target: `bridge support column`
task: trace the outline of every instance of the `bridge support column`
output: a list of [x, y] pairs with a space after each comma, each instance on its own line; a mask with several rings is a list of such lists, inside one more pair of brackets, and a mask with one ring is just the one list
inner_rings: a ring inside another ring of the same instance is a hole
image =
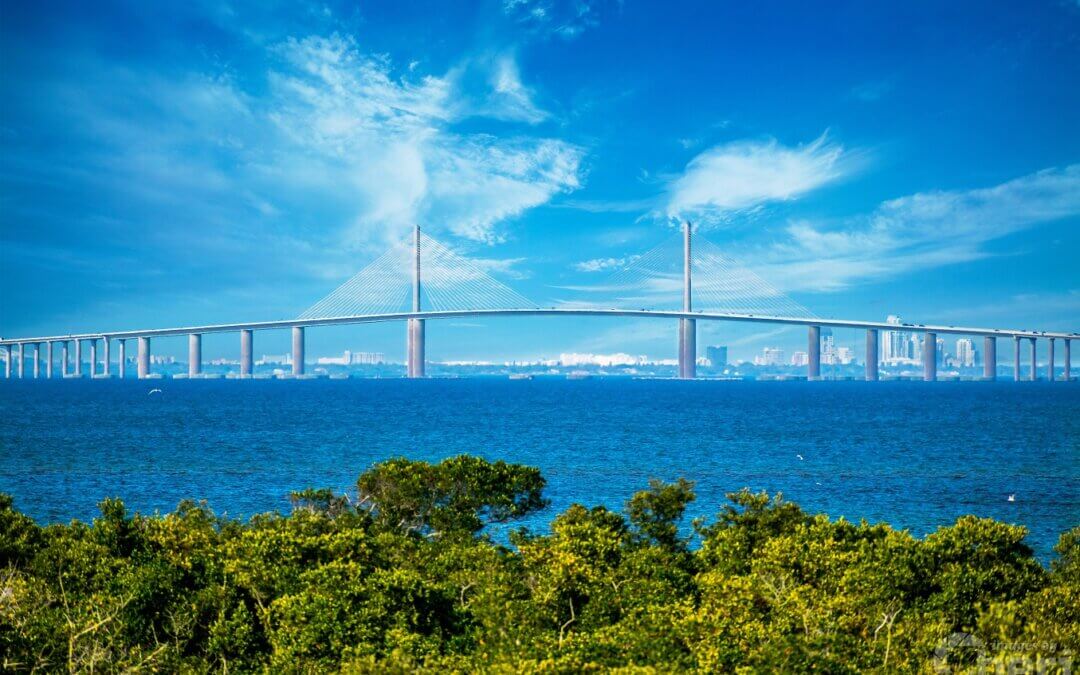
[[13, 351], [11, 345], [5, 345], [4, 347], [6, 356], [5, 363], [5, 379], [11, 379], [12, 373], [12, 355]]
[[82, 345], [81, 340], [76, 339], [74, 342], [74, 373], [75, 377], [82, 378]]
[[137, 367], [137, 375], [139, 379], [145, 379], [150, 373], [150, 338], [146, 337], [138, 337], [138, 344]]
[[46, 379], [53, 379], [53, 364], [54, 360], [53, 345], [53, 341], [46, 342], [46, 373], [45, 375]]
[[193, 378], [201, 374], [201, 361], [202, 357], [201, 350], [201, 334], [194, 334], [189, 334], [188, 365], [188, 375]]
[[1021, 381], [1020, 356], [1020, 342], [1021, 340], [1020, 336], [1014, 336], [1014, 381], [1018, 382]]
[[866, 334], [865, 373], [865, 379], [868, 381], [877, 381], [879, 377], [878, 362], [879, 364], [879, 354], [878, 341], [879, 333], [877, 329], [868, 329]]
[[694, 379], [696, 375], [696, 359], [697, 355], [696, 342], [696, 319], [680, 319], [679, 328], [679, 345], [678, 366], [680, 379]]
[[983, 344], [983, 378], [986, 380], [996, 380], [997, 361], [996, 350], [996, 338], [991, 336], [985, 336]]
[[1048, 349], [1048, 358], [1047, 379], [1051, 382], [1055, 380], [1055, 338], [1049, 338]]
[[937, 336], [933, 333], [926, 333], [923, 349], [924, 381], [930, 382], [936, 381], [937, 361]]
[[409, 319], [407, 329], [407, 377], [412, 378], [424, 378], [426, 373], [426, 332], [425, 319]]
[[253, 370], [253, 332], [249, 328], [241, 331], [240, 369], [241, 377], [251, 377]]
[[118, 376], [122, 381], [126, 375], [126, 339], [119, 339], [118, 362]]
[[1064, 339], [1064, 380], [1067, 382], [1071, 381], [1071, 346], [1070, 348], [1071, 341], [1068, 339]]
[[93, 379], [97, 373], [97, 339], [95, 338], [90, 340], [90, 378]]
[[34, 343], [33, 360], [33, 378], [37, 380], [40, 376], [40, 367], [41, 363], [40, 356], [40, 343]]
[[66, 378], [69, 373], [69, 344], [67, 340], [61, 341], [61, 377]]
[[103, 351], [103, 358], [102, 373], [103, 377], [107, 378], [111, 377], [111, 366], [110, 362], [111, 358], [110, 349], [110, 345], [111, 339], [104, 335], [102, 339]]
[[294, 376], [304, 375], [305, 345], [305, 331], [304, 327], [292, 327], [292, 372]]
[[18, 376], [21, 380], [24, 376], [24, 370], [25, 366], [24, 361], [24, 345], [21, 343], [18, 344], [17, 367]]
[[808, 330], [808, 367], [807, 376], [808, 380], [820, 380], [820, 326], [811, 325]]
[[1030, 381], [1037, 381], [1037, 370], [1036, 347], [1036, 338], [1029, 338], [1030, 342]]

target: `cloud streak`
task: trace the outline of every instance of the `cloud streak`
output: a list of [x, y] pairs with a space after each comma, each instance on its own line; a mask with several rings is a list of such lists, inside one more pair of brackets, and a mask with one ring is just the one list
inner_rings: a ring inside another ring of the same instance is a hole
[[872, 213], [831, 224], [817, 224], [805, 221], [791, 222], [785, 230], [786, 239], [760, 253], [759, 272], [790, 290], [840, 291], [858, 281], [883, 279], [917, 270], [976, 260], [991, 255], [984, 244], [1056, 220], [1080, 215], [1080, 164], [1037, 172], [987, 188], [919, 193], [881, 203]]
[[855, 157], [824, 134], [810, 143], [794, 147], [782, 145], [777, 140], [755, 141], [741, 141], [714, 146], [693, 158], [680, 176], [671, 181], [667, 188], [664, 209], [666, 217], [677, 219], [691, 218], [700, 221], [711, 222], [773, 202], [789, 201], [837, 180], [855, 169]]

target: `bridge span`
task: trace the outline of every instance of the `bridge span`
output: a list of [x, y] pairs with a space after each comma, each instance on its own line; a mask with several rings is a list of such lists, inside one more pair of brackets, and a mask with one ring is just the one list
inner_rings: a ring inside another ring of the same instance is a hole
[[[807, 330], [807, 379], [820, 379], [821, 328], [857, 329], [866, 331], [865, 379], [879, 380], [879, 331], [897, 331], [926, 334], [922, 352], [924, 381], [937, 380], [937, 335], [950, 334], [983, 337], [984, 380], [996, 379], [998, 338], [1013, 340], [1014, 380], [1021, 381], [1021, 344], [1027, 342], [1030, 346], [1029, 379], [1036, 380], [1036, 340], [1048, 340], [1048, 379], [1055, 379], [1055, 344], [1063, 342], [1064, 380], [1071, 380], [1071, 341], [1080, 339], [1080, 333], [905, 323], [765, 315], [728, 312], [694, 311], [691, 306], [690, 226], [684, 229], [683, 310], [572, 307], [424, 310], [420, 307], [420, 228], [414, 230], [415, 266], [413, 272], [412, 311], [391, 312], [135, 330], [125, 330], [17, 338], [0, 338], [0, 347], [5, 351], [5, 378], [25, 377], [26, 349], [32, 348], [32, 377], [42, 377], [42, 345], [45, 349], [44, 378], [54, 377], [54, 344], [61, 347], [61, 377], [82, 377], [82, 350], [85, 342], [90, 348], [90, 377], [112, 377], [111, 344], [118, 345], [118, 376], [126, 377], [126, 347], [129, 340], [137, 341], [137, 374], [142, 379], [149, 375], [151, 339], [187, 335], [189, 339], [189, 377], [201, 374], [201, 339], [204, 334], [234, 332], [240, 335], [240, 377], [252, 376], [254, 331], [292, 329], [292, 374], [304, 375], [305, 329], [325, 326], [405, 321], [407, 325], [407, 374], [412, 378], [425, 376], [425, 321], [471, 317], [500, 317], [573, 316], [643, 318], [679, 321], [679, 378], [690, 379], [696, 377], [696, 322], [701, 320], [806, 326]], [[102, 373], [95, 372], [99, 363], [97, 349], [99, 341], [103, 347]], [[74, 368], [69, 373], [69, 354], [74, 351]]]

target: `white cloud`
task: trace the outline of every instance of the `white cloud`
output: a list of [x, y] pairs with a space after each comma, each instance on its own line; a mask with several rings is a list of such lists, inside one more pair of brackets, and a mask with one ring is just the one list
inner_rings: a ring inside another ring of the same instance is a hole
[[574, 265], [574, 269], [584, 272], [597, 272], [621, 268], [632, 263], [637, 260], [640, 256], [635, 255], [622, 258], [600, 258], [579, 262]]
[[1080, 215], [1080, 164], [1063, 168], [1044, 170], [991, 187], [961, 191], [941, 191], [920, 193], [884, 202], [869, 215], [852, 218], [830, 227], [801, 221], [788, 225], [787, 239], [767, 250], [758, 271], [786, 289], [838, 291], [857, 281], [880, 279], [911, 271], [973, 260], [991, 255], [983, 246], [987, 242], [1054, 220]]
[[744, 211], [771, 202], [791, 200], [836, 180], [852, 170], [855, 158], [840, 145], [830, 142], [824, 134], [811, 143], [795, 147], [784, 146], [775, 141], [741, 141], [715, 146], [703, 152], [690, 161], [683, 173], [668, 185], [665, 214], [670, 218], [691, 218], [708, 222], [739, 211]]
[[395, 236], [414, 221], [429, 223], [468, 238], [489, 242], [499, 240], [497, 225], [580, 185], [579, 171], [583, 150], [560, 140], [519, 136], [508, 139], [450, 132], [448, 122], [464, 116], [477, 115], [528, 122], [540, 121], [545, 114], [532, 104], [529, 91], [523, 86], [512, 58], [505, 56], [495, 61], [490, 83], [491, 95], [479, 106], [464, 102], [460, 69], [441, 78], [429, 76], [415, 81], [391, 78], [391, 66], [383, 60], [362, 55], [352, 40], [334, 36], [287, 41], [278, 50], [289, 67], [273, 73], [270, 118], [294, 144], [285, 150], [286, 161], [303, 177], [347, 186], [357, 212], [349, 234], [358, 240], [388, 233]]

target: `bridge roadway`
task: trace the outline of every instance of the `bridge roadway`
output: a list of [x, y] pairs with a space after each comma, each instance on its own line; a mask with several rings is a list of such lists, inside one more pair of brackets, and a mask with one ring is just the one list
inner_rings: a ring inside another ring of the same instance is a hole
[[[1064, 347], [1064, 380], [1071, 380], [1071, 340], [1080, 339], [1080, 333], [1071, 333], [904, 323], [900, 324], [808, 317], [791, 317], [681, 310], [607, 309], [578, 307], [420, 311], [414, 301], [414, 311], [384, 314], [372, 314], [257, 322], [0, 339], [5, 358], [5, 376], [11, 379], [13, 359], [19, 379], [25, 376], [26, 347], [33, 347], [32, 362], [33, 378], [40, 378], [41, 346], [46, 345], [44, 378], [53, 378], [53, 346], [58, 343], [61, 347], [61, 376], [69, 377], [69, 343], [74, 345], [74, 377], [82, 377], [82, 348], [84, 340], [90, 347], [90, 377], [111, 377], [110, 345], [114, 340], [119, 346], [118, 374], [123, 379], [126, 369], [126, 340], [138, 339], [138, 377], [150, 377], [150, 342], [152, 338], [187, 335], [189, 339], [188, 377], [200, 377], [202, 372], [202, 335], [209, 333], [239, 332], [241, 337], [240, 377], [253, 377], [253, 335], [256, 330], [292, 329], [292, 375], [303, 377], [305, 360], [305, 328], [319, 326], [404, 321], [408, 324], [408, 377], [424, 377], [424, 326], [426, 320], [496, 316], [582, 316], [679, 320], [679, 378], [694, 379], [696, 367], [696, 321], [708, 320], [808, 326], [807, 379], [820, 379], [821, 345], [821, 327], [861, 329], [866, 331], [866, 380], [879, 380], [878, 332], [882, 330], [925, 333], [922, 352], [924, 380], [937, 380], [937, 335], [950, 334], [984, 337], [984, 379], [997, 379], [997, 337], [1014, 338], [1014, 380], [1021, 380], [1021, 340], [1030, 343], [1029, 379], [1036, 379], [1036, 339], [1048, 339], [1048, 379], [1055, 379], [1055, 342], [1060, 339]], [[104, 347], [102, 374], [97, 373], [99, 339]]]
[[0, 346], [97, 339], [126, 339], [164, 337], [198, 334], [311, 327], [321, 326], [403, 321], [414, 319], [449, 319], [467, 317], [506, 316], [583, 316], [708, 320], [808, 326], [967, 335], [980, 337], [1080, 339], [1080, 333], [1072, 333], [1010, 329], [967, 327], [908, 323], [896, 324], [878, 322], [808, 317], [787, 317], [699, 311], [581, 308], [524, 308], [520, 309], [494, 309], [408, 312], [223, 324], [168, 328], [99, 332], [22, 338], [0, 338]]

